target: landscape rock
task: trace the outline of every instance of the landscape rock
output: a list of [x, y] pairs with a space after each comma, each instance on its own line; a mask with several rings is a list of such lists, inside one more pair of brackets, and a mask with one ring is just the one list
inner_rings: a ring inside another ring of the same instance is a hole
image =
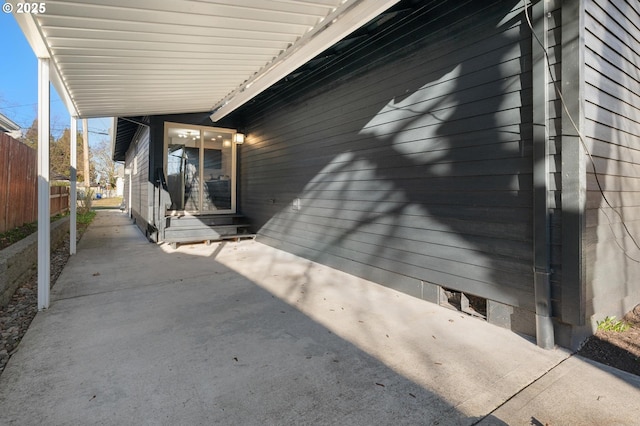
[[[0, 374], [2, 373], [11, 355], [17, 351], [20, 341], [26, 332], [37, 312], [37, 276], [33, 275], [19, 286], [15, 291], [9, 302], [4, 308], [0, 307]], [[69, 242], [68, 239], [62, 243], [51, 254], [51, 270], [50, 274], [52, 287], [54, 286], [57, 279], [67, 262], [69, 257]], [[82, 232], [79, 228], [78, 240]]]

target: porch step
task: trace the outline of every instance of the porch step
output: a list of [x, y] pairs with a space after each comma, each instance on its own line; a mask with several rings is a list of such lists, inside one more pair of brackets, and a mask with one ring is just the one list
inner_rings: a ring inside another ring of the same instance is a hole
[[190, 238], [195, 238], [196, 240], [207, 239], [216, 239], [221, 236], [240, 233], [241, 228], [242, 229], [250, 228], [248, 224], [241, 224], [236, 225], [226, 225], [206, 226], [195, 228], [169, 228], [165, 229], [165, 241], [172, 240], [187, 240]]
[[234, 224], [247, 224], [246, 219], [243, 215], [235, 214], [229, 214], [225, 215], [186, 215], [166, 216], [166, 228], [196, 228], [204, 226], [233, 225]]
[[178, 243], [197, 242], [206, 242], [217, 241], [226, 239], [255, 238], [255, 234], [249, 233], [250, 225], [243, 215], [235, 214], [228, 215], [201, 215], [167, 216], [163, 241], [171, 244], [176, 248]]
[[235, 234], [221, 235], [215, 238], [206, 239], [192, 238], [177, 238], [163, 241], [170, 244], [172, 248], [176, 249], [179, 244], [183, 244], [188, 243], [192, 244], [199, 243], [203, 243], [208, 245], [212, 242], [231, 240], [237, 241], [243, 239], [256, 239], [256, 234], [246, 233], [244, 234]]

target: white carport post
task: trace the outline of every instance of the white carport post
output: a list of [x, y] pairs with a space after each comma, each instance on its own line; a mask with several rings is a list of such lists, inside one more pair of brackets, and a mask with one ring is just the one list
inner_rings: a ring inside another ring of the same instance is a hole
[[38, 187], [38, 269], [37, 273], [38, 289], [38, 311], [49, 308], [50, 280], [50, 171], [49, 142], [50, 138], [50, 60], [46, 58], [38, 58]]
[[70, 145], [70, 255], [74, 255], [76, 252], [76, 231], [77, 225], [76, 221], [77, 199], [77, 117], [71, 115], [70, 132], [71, 130]]

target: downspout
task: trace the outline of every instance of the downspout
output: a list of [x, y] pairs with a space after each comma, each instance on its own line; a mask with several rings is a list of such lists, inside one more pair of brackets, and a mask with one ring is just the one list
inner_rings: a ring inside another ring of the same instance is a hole
[[[533, 264], [536, 329], [536, 337], [537, 345], [545, 349], [553, 349], [555, 345], [551, 303], [551, 242], [550, 199], [553, 195], [549, 189], [549, 81], [548, 60], [546, 52], [548, 44], [547, 36], [548, 30], [548, 0], [537, 1], [530, 9], [528, 0], [524, 0], [525, 15], [532, 31], [532, 63], [533, 93], [532, 98], [533, 110], [533, 244], [534, 260]], [[528, 18], [531, 9], [532, 20]]]

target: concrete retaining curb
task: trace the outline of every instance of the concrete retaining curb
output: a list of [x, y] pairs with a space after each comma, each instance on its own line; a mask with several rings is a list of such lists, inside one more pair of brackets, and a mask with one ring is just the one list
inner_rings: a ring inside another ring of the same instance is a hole
[[[37, 232], [25, 238], [0, 251], [0, 306], [4, 306], [8, 303], [16, 289], [36, 272], [37, 268]], [[51, 223], [51, 246], [52, 250], [58, 246], [69, 233], [69, 218], [68, 216]]]

